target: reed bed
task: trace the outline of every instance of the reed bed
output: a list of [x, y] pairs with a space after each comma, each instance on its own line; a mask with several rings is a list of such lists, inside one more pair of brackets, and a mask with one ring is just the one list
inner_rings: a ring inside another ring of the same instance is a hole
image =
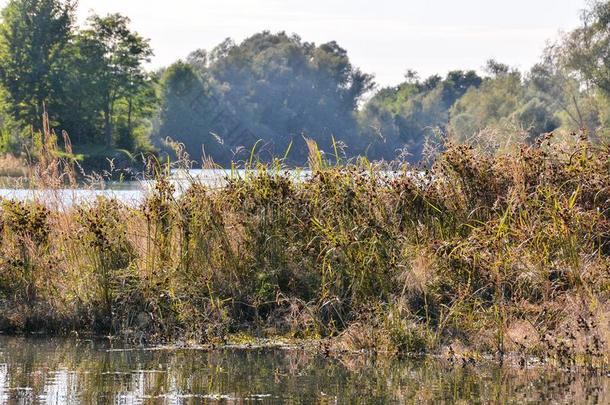
[[610, 149], [578, 138], [568, 146], [556, 146], [547, 137], [532, 145], [521, 145], [498, 155], [470, 145], [447, 144], [426, 169], [398, 166], [393, 169], [363, 160], [333, 165], [311, 144], [310, 175], [299, 180], [282, 170], [281, 161], [268, 165], [249, 164], [245, 176], [228, 176], [226, 187], [210, 189], [193, 178], [185, 192], [177, 195], [162, 164], [152, 165], [156, 185], [141, 204], [133, 207], [108, 198], [59, 208], [40, 201], [0, 201], [0, 329], [6, 332], [35, 331], [109, 334], [141, 342], [177, 341], [219, 342], [236, 333], [262, 337], [281, 336], [308, 339], [329, 338], [333, 349], [372, 350], [399, 354], [444, 351], [450, 354], [470, 352], [495, 354], [500, 359], [509, 354], [551, 360], [564, 366], [608, 364], [610, 348]]

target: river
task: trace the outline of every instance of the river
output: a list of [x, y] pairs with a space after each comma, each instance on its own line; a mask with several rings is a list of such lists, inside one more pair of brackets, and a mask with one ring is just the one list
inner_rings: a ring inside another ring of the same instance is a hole
[[[0, 187], [0, 198], [23, 200], [29, 200], [34, 199], [48, 203], [64, 205], [93, 201], [99, 196], [117, 199], [128, 204], [135, 204], [141, 201], [151, 188], [153, 182], [149, 180], [141, 180], [139, 181], [110, 181], [88, 185], [82, 184], [75, 188], [41, 189], [22, 187]], [[183, 191], [193, 182], [197, 182], [211, 188], [222, 187], [226, 182], [226, 178], [245, 177], [246, 170], [200, 169], [186, 171], [182, 170], [174, 170], [168, 178], [175, 187], [178, 194]], [[304, 179], [310, 172], [305, 170], [284, 171], [297, 179]]]
[[212, 350], [128, 347], [103, 341], [67, 339], [0, 337], [0, 403], [43, 403], [48, 404], [105, 403], [128, 404], [155, 403], [179, 404], [186, 403], [303, 403], [331, 404], [376, 403], [501, 403], [507, 404], [562, 403], [610, 404], [610, 378], [606, 376], [590, 376], [543, 368], [521, 369], [517, 367], [454, 363], [440, 359], [421, 359], [385, 360], [378, 357], [355, 355], [332, 358], [297, 348], [223, 348]]

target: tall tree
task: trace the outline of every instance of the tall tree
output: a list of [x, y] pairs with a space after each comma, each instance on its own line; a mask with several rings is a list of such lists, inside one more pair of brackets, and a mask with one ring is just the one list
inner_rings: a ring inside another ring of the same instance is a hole
[[113, 145], [115, 110], [116, 105], [119, 100], [124, 100], [127, 104], [127, 137], [131, 136], [133, 128], [133, 112], [136, 99], [141, 92], [146, 92], [151, 86], [150, 77], [144, 69], [144, 63], [150, 60], [153, 52], [148, 41], [136, 33], [131, 31], [129, 27], [130, 19], [119, 14], [112, 14], [104, 17], [94, 16], [89, 19], [90, 27], [81, 33], [84, 46], [82, 50], [88, 62], [88, 67], [95, 78], [97, 93], [101, 99], [104, 127], [105, 144], [109, 146]]
[[[234, 152], [249, 149], [259, 140], [263, 140], [264, 150], [276, 155], [281, 154], [293, 143], [290, 158], [303, 163], [306, 159], [306, 149], [303, 136], [314, 139], [325, 149], [331, 148], [331, 139], [341, 140], [351, 147], [357, 147], [359, 142], [355, 114], [358, 102], [373, 85], [373, 78], [352, 65], [346, 51], [335, 42], [318, 45], [303, 41], [297, 36], [284, 33], [261, 32], [250, 37], [239, 44], [226, 40], [209, 53], [198, 50], [187, 60], [193, 71], [177, 64], [165, 80], [163, 120], [175, 117], [179, 114], [192, 115], [185, 108], [193, 109], [193, 114], [202, 116], [195, 121], [206, 124], [190, 128], [172, 123], [161, 123], [158, 137], [171, 136], [188, 145], [192, 156], [199, 157], [202, 143], [207, 151], [223, 150], [222, 154], [213, 157], [217, 160], [225, 163], [234, 157]], [[196, 83], [195, 88], [202, 86], [206, 90], [198, 95], [189, 95], [192, 101], [177, 96], [180, 81], [186, 83]], [[201, 84], [193, 79], [193, 72], [197, 74]], [[179, 134], [166, 131], [180, 128]]]
[[550, 132], [559, 126], [554, 109], [530, 82], [524, 79], [522, 73], [505, 65], [491, 60], [488, 64], [487, 72], [491, 75], [485, 79], [480, 87], [472, 88], [461, 97], [454, 105], [451, 110], [450, 126], [453, 132], [461, 141], [478, 135], [480, 131], [489, 130], [484, 134], [488, 138], [493, 134], [497, 139], [486, 139], [491, 143], [506, 144], [507, 140], [515, 140], [514, 136], [520, 135], [523, 140], [532, 140], [544, 132]]
[[557, 109], [565, 133], [578, 129], [586, 129], [589, 135], [599, 139], [608, 137], [610, 122], [609, 109], [610, 91], [610, 1], [593, 0], [582, 14], [582, 22], [581, 26], [563, 36], [561, 40], [547, 48], [541, 63], [534, 67], [530, 74], [531, 81], [543, 96], [547, 105]]
[[45, 0], [11, 0], [2, 12], [2, 22], [0, 26], [0, 81], [6, 90], [7, 102], [13, 116], [23, 124], [38, 128], [45, 104], [52, 112], [54, 97], [60, 93], [64, 51], [69, 42], [73, 28], [75, 1]]
[[423, 151], [424, 143], [428, 136], [446, 128], [449, 120], [449, 112], [452, 105], [470, 89], [479, 87], [483, 79], [473, 71], [464, 71], [458, 70], [449, 72], [444, 80], [436, 74], [421, 82], [416, 72], [408, 70], [405, 76], [405, 81], [396, 87], [383, 88], [365, 104], [359, 113], [360, 129], [370, 146], [368, 150], [374, 158], [382, 157], [391, 159], [395, 158], [398, 150], [411, 156], [411, 160], [419, 160]]
[[[180, 61], [172, 65], [164, 72], [161, 82], [161, 106], [159, 114], [160, 120], [160, 127], [157, 132], [164, 138], [171, 138], [182, 142], [193, 159], [199, 159], [204, 152], [222, 161], [222, 146], [212, 133], [213, 120], [215, 119], [216, 99], [213, 88], [195, 72], [203, 67]], [[194, 59], [189, 58], [189, 62]]]
[[588, 9], [582, 13], [582, 25], [568, 34], [565, 39], [563, 46], [566, 66], [579, 73], [583, 82], [595, 85], [608, 96], [610, 96], [610, 1], [593, 1]]
[[589, 92], [582, 86], [582, 82], [567, 69], [563, 60], [563, 53], [561, 47], [549, 46], [545, 51], [543, 59], [530, 70], [528, 77], [530, 83], [533, 88], [537, 90], [540, 96], [548, 106], [561, 112], [566, 118], [567, 124], [573, 128], [586, 128], [591, 126], [587, 119], [586, 108], [583, 101], [583, 95]]

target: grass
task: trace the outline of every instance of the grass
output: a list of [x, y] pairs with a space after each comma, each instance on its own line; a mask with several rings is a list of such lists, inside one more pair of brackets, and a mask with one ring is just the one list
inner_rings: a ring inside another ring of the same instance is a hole
[[8, 183], [12, 179], [22, 177], [26, 177], [28, 173], [27, 166], [23, 160], [16, 157], [10, 154], [7, 154], [0, 156], [0, 184]]
[[393, 168], [363, 160], [332, 166], [311, 144], [311, 176], [298, 181], [281, 170], [281, 161], [265, 166], [250, 162], [245, 177], [229, 176], [226, 187], [211, 190], [193, 178], [187, 191], [178, 196], [165, 175], [168, 168], [152, 165], [156, 186], [138, 207], [107, 199], [54, 209], [43, 201], [2, 201], [0, 212], [0, 329], [6, 332], [41, 330], [51, 333], [88, 332], [118, 335], [137, 341], [171, 341], [182, 338], [206, 343], [241, 334], [263, 337], [330, 338], [334, 348], [353, 350], [367, 349], [399, 354], [444, 351], [492, 354], [502, 361], [506, 356], [535, 357], [567, 367], [607, 365], [610, 358], [610, 149], [578, 138], [569, 145], [557, 145], [547, 138], [533, 145], [521, 145], [498, 155], [473, 146], [448, 144], [425, 170], [400, 165]]

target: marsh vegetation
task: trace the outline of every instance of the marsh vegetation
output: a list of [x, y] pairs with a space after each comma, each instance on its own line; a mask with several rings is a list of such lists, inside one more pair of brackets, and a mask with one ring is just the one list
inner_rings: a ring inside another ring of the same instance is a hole
[[[376, 90], [372, 76], [352, 65], [345, 50], [334, 41], [317, 45], [285, 33], [260, 32], [238, 44], [228, 39], [210, 52], [201, 50], [165, 69], [150, 73], [144, 66], [153, 53], [148, 41], [130, 29], [129, 19], [120, 15], [92, 16], [85, 27], [75, 26], [75, 2], [55, 0], [11, 0], [3, 11], [0, 26], [0, 181], [43, 192], [24, 198], [0, 198], [0, 333], [99, 336], [140, 345], [166, 343], [212, 348], [235, 342], [250, 344], [260, 338], [316, 343], [320, 353], [329, 357], [362, 352], [394, 357], [435, 354], [455, 365], [472, 366], [484, 358], [513, 362], [525, 370], [534, 363], [587, 371], [589, 377], [607, 374], [610, 357], [610, 151], [608, 147], [610, 2], [594, 1], [583, 15], [583, 25], [547, 48], [542, 61], [525, 73], [493, 60], [488, 62], [485, 75], [459, 70], [421, 80], [412, 70], [398, 86]], [[100, 192], [98, 198], [67, 202], [65, 192], [137, 177], [151, 186], [142, 199], [129, 203]], [[224, 166], [227, 170], [218, 188], [189, 173], [193, 167], [216, 169]], [[186, 174], [178, 186], [171, 175], [176, 169]]]
[[[178, 194], [167, 178], [170, 167], [154, 161], [148, 166], [155, 185], [139, 205], [133, 206], [109, 198], [67, 206], [49, 201], [2, 200], [0, 214], [0, 327], [5, 332], [43, 331], [49, 333], [109, 334], [136, 342], [184, 341], [219, 344], [236, 335], [329, 340], [328, 351], [365, 350], [395, 354], [436, 353], [444, 351], [452, 356], [483, 352], [502, 360], [510, 353], [525, 361], [533, 357], [566, 367], [607, 365], [609, 350], [610, 167], [609, 150], [575, 133], [571, 143], [556, 142], [549, 136], [503, 152], [490, 153], [484, 146], [447, 143], [426, 170], [406, 165], [390, 167], [360, 159], [344, 163], [323, 154], [310, 142], [309, 175], [298, 180], [283, 169], [281, 159], [267, 165], [251, 161], [242, 176], [227, 176], [225, 187], [209, 188], [193, 177], [185, 191]], [[72, 178], [70, 163], [50, 153], [45, 168], [38, 167], [38, 185], [53, 187], [43, 176], [68, 184]]]

